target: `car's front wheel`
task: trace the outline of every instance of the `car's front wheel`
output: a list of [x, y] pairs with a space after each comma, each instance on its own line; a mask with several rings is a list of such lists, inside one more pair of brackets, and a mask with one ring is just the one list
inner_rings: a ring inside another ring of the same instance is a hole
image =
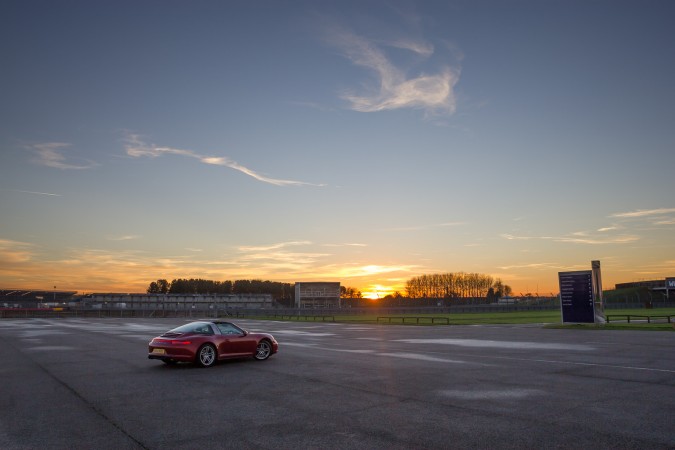
[[205, 344], [199, 348], [197, 356], [197, 362], [200, 366], [205, 367], [209, 367], [215, 364], [217, 359], [217, 355], [215, 347], [210, 344]]
[[272, 347], [270, 342], [266, 340], [263, 340], [258, 343], [255, 356], [255, 359], [260, 361], [265, 360], [271, 355], [272, 351]]

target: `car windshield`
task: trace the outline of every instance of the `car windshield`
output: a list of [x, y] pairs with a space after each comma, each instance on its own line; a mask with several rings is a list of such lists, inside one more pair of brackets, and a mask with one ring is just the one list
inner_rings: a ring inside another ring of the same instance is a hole
[[176, 328], [169, 331], [168, 333], [179, 333], [181, 334], [186, 333], [207, 334], [209, 335], [214, 334], [210, 324], [203, 322], [194, 322]]

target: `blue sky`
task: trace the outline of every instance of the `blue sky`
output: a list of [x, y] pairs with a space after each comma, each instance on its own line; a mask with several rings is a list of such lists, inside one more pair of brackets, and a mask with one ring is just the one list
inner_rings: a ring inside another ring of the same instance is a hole
[[8, 288], [54, 288], [84, 291], [144, 291], [151, 280], [195, 277], [219, 280], [258, 278], [280, 281], [337, 281], [373, 296], [404, 289], [406, 279], [422, 274], [463, 271], [490, 274], [513, 287], [515, 293], [557, 293], [557, 272], [590, 268], [590, 260], [601, 259], [605, 289], [619, 282], [675, 276], [675, 87], [675, 5], [668, 1], [440, 1], [396, 2], [296, 1], [229, 2], [165, 1], [5, 1], [0, 8], [0, 147], [0, 286]]

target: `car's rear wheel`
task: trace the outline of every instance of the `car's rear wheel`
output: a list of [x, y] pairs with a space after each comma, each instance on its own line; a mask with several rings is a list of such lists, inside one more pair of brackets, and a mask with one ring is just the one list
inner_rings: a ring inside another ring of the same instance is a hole
[[272, 347], [271, 343], [267, 340], [263, 340], [258, 343], [255, 356], [255, 359], [260, 361], [265, 360], [271, 355], [272, 351]]
[[215, 347], [210, 344], [205, 344], [199, 348], [197, 355], [197, 362], [200, 366], [205, 367], [209, 367], [215, 364], [217, 359], [217, 355]]

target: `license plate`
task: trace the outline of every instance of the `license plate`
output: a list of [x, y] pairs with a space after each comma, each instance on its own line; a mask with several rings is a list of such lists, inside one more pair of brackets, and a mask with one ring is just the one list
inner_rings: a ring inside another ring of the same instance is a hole
[[165, 349], [154, 348], [152, 352], [154, 354], [166, 354]]

